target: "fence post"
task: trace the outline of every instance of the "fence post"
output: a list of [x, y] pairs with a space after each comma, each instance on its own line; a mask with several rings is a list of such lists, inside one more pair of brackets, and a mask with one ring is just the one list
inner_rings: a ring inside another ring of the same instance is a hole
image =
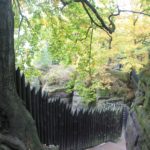
[[35, 118], [36, 115], [36, 111], [35, 106], [36, 103], [35, 102], [35, 89], [34, 87], [31, 91], [31, 102], [32, 112], [31, 113], [34, 120], [35, 120], [36, 116]]
[[48, 110], [49, 106], [47, 105], [49, 105], [48, 94], [46, 97], [46, 102], [45, 109], [46, 115], [45, 113], [46, 117], [46, 125], [45, 123], [46, 127], [46, 144], [50, 145], [48, 144], [50, 144], [49, 141], [49, 131], [48, 133], [49, 127], [49, 114]]
[[30, 87], [30, 83], [28, 83], [26, 87], [26, 106], [29, 112], [32, 113], [32, 109], [31, 98], [31, 94]]
[[20, 98], [22, 98], [21, 87], [21, 75], [20, 70], [21, 69], [17, 68], [16, 73], [16, 84], [17, 92]]
[[26, 105], [26, 89], [25, 78], [24, 74], [22, 74], [21, 79], [21, 87], [22, 95], [21, 95], [24, 105]]
[[39, 126], [40, 138], [42, 142], [43, 140], [43, 131], [42, 133], [43, 127], [43, 123], [42, 125], [43, 121], [42, 110], [43, 109], [42, 106], [42, 87], [41, 89], [40, 87], [38, 96], [39, 98]]
[[47, 123], [46, 116], [46, 110], [45, 112], [46, 108], [45, 110], [46, 106], [46, 103], [47, 105], [46, 100], [46, 93], [44, 93], [43, 96], [43, 105], [42, 103], [43, 109], [43, 114], [42, 112], [43, 116], [43, 144], [47, 144], [48, 146], [48, 143], [46, 143], [46, 132], [47, 134], [46, 127], [46, 121]]

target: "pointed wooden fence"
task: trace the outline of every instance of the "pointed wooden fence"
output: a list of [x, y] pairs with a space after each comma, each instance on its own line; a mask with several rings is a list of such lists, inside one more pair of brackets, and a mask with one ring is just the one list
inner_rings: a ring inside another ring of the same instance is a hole
[[52, 145], [59, 145], [60, 150], [82, 150], [86, 148], [94, 146], [107, 141], [113, 141], [121, 135], [122, 126], [123, 110], [121, 105], [113, 104], [107, 104], [102, 108], [94, 108], [84, 109], [77, 111], [72, 112], [70, 105], [64, 103], [61, 98], [57, 98], [51, 97], [49, 98], [47, 93], [43, 93], [41, 88], [37, 91], [33, 88], [30, 87], [30, 83], [25, 84], [25, 78], [24, 74], [21, 74], [19, 68], [16, 71], [16, 86], [18, 94], [22, 99], [24, 104], [32, 116], [35, 121], [37, 129], [38, 134], [40, 139], [43, 144]]

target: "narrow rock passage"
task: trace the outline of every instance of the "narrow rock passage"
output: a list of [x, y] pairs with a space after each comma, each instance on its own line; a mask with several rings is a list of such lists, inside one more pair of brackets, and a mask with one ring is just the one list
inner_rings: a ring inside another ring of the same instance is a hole
[[101, 144], [92, 148], [86, 149], [87, 150], [126, 150], [126, 144], [124, 136], [124, 133], [119, 140], [117, 140], [119, 141], [115, 143], [109, 142]]

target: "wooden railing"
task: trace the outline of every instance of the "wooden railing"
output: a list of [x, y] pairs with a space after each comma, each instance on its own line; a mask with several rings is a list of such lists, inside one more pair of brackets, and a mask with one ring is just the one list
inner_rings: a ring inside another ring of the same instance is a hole
[[59, 145], [60, 150], [82, 150], [86, 148], [94, 146], [107, 141], [112, 141], [121, 135], [122, 127], [122, 119], [123, 109], [122, 105], [114, 104], [111, 103], [104, 106], [108, 109], [100, 108], [94, 108], [84, 109], [77, 111], [72, 112], [71, 105], [64, 103], [61, 98], [49, 97], [47, 93], [42, 93], [41, 87], [37, 92], [34, 87], [31, 90], [30, 84], [25, 82], [25, 78], [24, 74], [21, 74], [19, 68], [16, 71], [16, 86], [18, 94], [22, 99], [24, 104], [32, 116], [35, 121], [37, 129], [38, 134], [40, 139], [43, 144], [52, 145], [50, 144]]

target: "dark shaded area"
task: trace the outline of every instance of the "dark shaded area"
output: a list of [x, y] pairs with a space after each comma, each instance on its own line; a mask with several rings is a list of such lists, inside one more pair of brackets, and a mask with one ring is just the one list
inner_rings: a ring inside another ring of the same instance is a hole
[[138, 86], [139, 78], [135, 70], [133, 68], [132, 71], [130, 73], [130, 78], [131, 82], [135, 89], [136, 88], [137, 90]]
[[8, 133], [9, 127], [9, 123], [8, 118], [6, 114], [3, 110], [0, 110], [0, 133]]

